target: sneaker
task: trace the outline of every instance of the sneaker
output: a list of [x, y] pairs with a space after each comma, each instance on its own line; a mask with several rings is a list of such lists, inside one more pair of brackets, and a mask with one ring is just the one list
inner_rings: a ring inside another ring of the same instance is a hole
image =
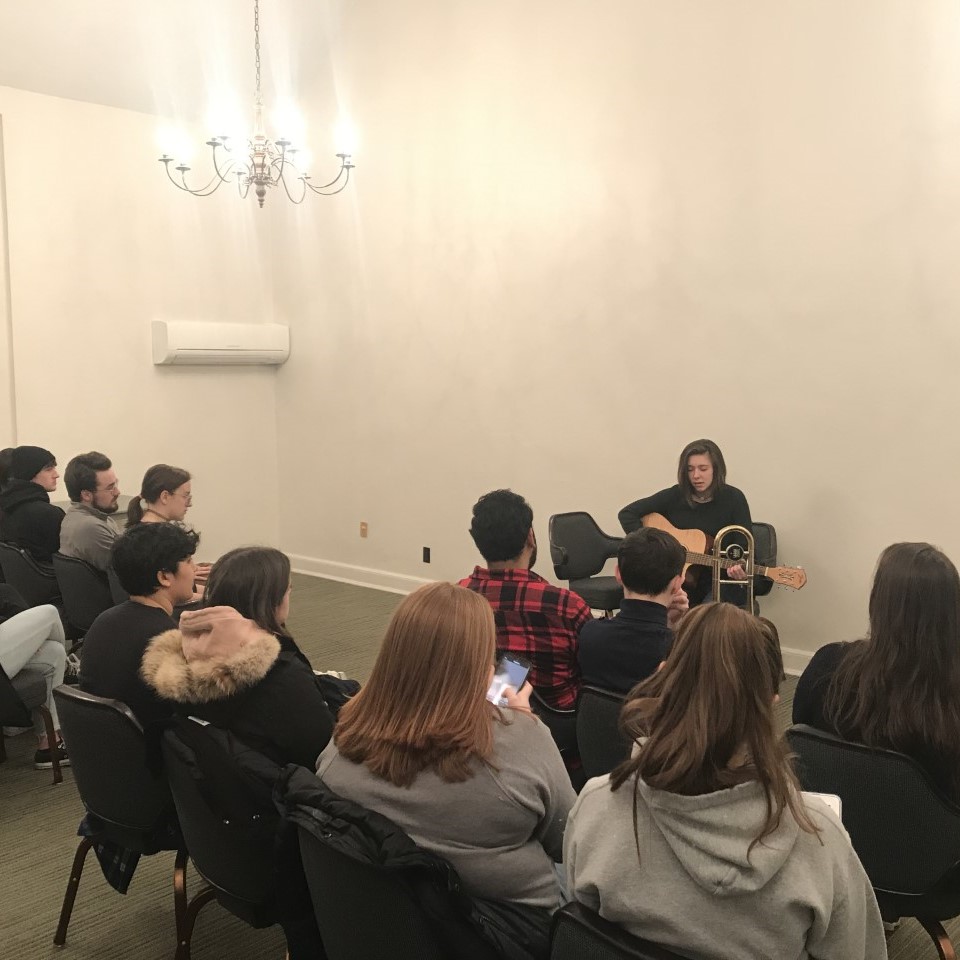
[[80, 681], [80, 658], [74, 653], [70, 653], [66, 658], [64, 677], [64, 683], [70, 685], [77, 685]]
[[[34, 757], [34, 767], [38, 770], [44, 770], [52, 768], [53, 764], [52, 753], [49, 748], [45, 750], [36, 750]], [[58, 761], [61, 766], [70, 766], [70, 759], [61, 740], [56, 747]]]

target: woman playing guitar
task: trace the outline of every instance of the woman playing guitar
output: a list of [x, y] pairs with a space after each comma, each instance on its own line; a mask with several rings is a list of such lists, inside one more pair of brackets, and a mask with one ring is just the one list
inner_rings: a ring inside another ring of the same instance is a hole
[[[705, 438], [688, 444], [680, 454], [676, 485], [629, 504], [618, 513], [623, 530], [630, 532], [643, 526], [643, 517], [649, 514], [661, 514], [677, 529], [697, 529], [711, 537], [727, 525], [739, 525], [751, 530], [751, 515], [747, 499], [740, 490], [726, 483], [726, 467], [722, 453], [716, 443]], [[702, 575], [694, 582], [685, 584], [691, 606], [703, 601], [710, 592], [711, 582], [709, 575]], [[724, 586], [722, 599], [743, 605], [745, 591], [736, 586]], [[727, 568], [726, 577], [742, 581], [747, 577], [740, 564]], [[705, 571], [705, 567], [692, 567], [691, 571]]]

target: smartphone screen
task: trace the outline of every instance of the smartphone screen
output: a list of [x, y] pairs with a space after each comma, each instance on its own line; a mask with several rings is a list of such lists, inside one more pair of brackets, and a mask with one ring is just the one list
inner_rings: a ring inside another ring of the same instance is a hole
[[504, 688], [509, 687], [518, 692], [526, 681], [532, 665], [524, 658], [511, 654], [507, 654], [502, 657], [496, 667], [493, 679], [487, 693], [487, 699], [496, 704], [503, 705], [502, 700]]

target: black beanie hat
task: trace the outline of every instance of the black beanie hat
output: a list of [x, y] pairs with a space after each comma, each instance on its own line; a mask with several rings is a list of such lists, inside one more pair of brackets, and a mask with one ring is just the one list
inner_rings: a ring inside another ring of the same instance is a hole
[[42, 470], [49, 465], [56, 462], [55, 456], [49, 451], [43, 448], [35, 446], [18, 446], [13, 451], [10, 465], [9, 478], [30, 481]]

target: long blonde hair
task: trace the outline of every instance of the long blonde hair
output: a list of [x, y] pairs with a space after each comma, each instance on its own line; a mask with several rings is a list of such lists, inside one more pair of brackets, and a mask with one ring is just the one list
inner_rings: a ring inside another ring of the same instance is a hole
[[634, 825], [637, 830], [636, 799], [640, 778], [651, 788], [684, 795], [701, 795], [756, 780], [765, 788], [767, 817], [751, 847], [776, 830], [787, 808], [802, 829], [813, 834], [818, 830], [804, 810], [787, 747], [776, 731], [773, 707], [776, 683], [767, 637], [758, 619], [729, 603], [707, 603], [685, 614], [665, 667], [633, 690], [621, 714], [622, 731], [641, 746], [634, 754], [611, 773], [611, 790], [618, 790], [629, 778], [634, 778]]
[[484, 698], [495, 653], [495, 629], [492, 609], [484, 597], [462, 587], [443, 582], [423, 586], [403, 600], [392, 617], [368, 682], [341, 710], [333, 739], [341, 755], [355, 763], [363, 763], [376, 775], [398, 786], [409, 786], [423, 769], [432, 769], [445, 782], [461, 782], [471, 778], [474, 759], [490, 762], [493, 746], [492, 721], [501, 714]]

